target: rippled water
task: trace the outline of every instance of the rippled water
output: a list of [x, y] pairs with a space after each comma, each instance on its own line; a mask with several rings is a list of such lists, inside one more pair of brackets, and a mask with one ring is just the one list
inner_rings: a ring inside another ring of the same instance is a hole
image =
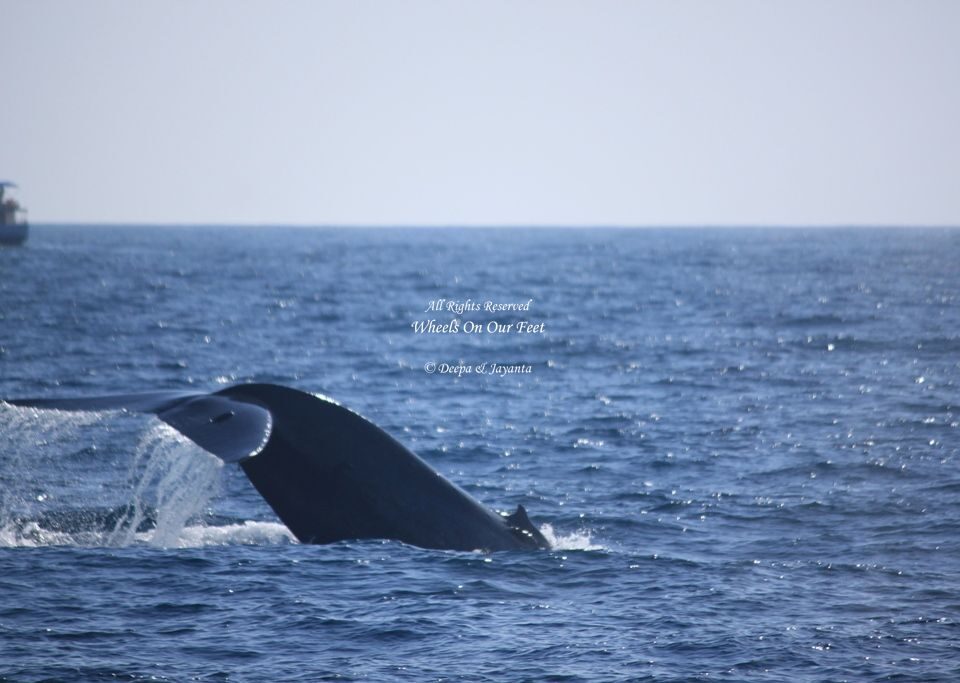
[[[905, 681], [960, 680], [960, 276], [960, 230], [314, 230], [199, 228], [78, 228], [39, 226], [25, 249], [0, 249], [0, 396], [57, 396], [171, 388], [212, 389], [239, 381], [269, 381], [330, 395], [382, 426], [481, 501], [501, 511], [522, 503], [556, 543], [554, 551], [489, 554], [426, 551], [387, 541], [299, 546], [235, 467], [222, 464], [154, 419], [117, 413], [73, 414], [0, 408], [0, 681], [227, 680]], [[434, 299], [532, 303], [528, 312], [464, 312], [462, 322], [544, 323], [544, 334], [415, 334], [411, 322], [457, 316], [424, 312]], [[522, 375], [428, 373], [424, 366], [478, 366], [530, 366]]]

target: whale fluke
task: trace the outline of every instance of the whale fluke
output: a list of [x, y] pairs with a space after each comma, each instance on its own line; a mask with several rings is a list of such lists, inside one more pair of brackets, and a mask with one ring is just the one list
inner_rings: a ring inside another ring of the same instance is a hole
[[330, 399], [273, 384], [241, 384], [210, 393], [160, 392], [86, 398], [9, 400], [9, 404], [49, 409], [90, 411], [120, 410], [153, 414], [205, 449], [229, 463], [239, 463], [251, 482], [288, 528], [302, 543], [325, 543], [356, 539], [393, 539], [424, 548], [486, 551], [545, 548], [550, 545], [530, 520], [522, 506], [506, 518], [487, 509], [376, 425]]

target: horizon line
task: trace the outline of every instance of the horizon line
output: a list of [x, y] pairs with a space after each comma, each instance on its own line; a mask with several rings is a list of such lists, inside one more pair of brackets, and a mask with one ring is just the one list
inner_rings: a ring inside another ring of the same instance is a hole
[[334, 229], [350, 229], [367, 230], [378, 229], [395, 230], [412, 229], [441, 230], [445, 229], [544, 230], [552, 229], [569, 230], [692, 230], [702, 229], [735, 230], [777, 229], [792, 230], [812, 229], [821, 230], [853, 229], [862, 230], [917, 229], [960, 229], [960, 223], [811, 223], [651, 223], [647, 224], [585, 223], [558, 224], [538, 223], [334, 223], [207, 222], [125, 221], [30, 221], [30, 227], [58, 227], [175, 228], [180, 229], [187, 228]]

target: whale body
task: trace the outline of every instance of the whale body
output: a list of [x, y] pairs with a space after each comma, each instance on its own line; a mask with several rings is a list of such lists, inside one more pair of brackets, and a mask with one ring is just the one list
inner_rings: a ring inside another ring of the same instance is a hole
[[429, 549], [498, 551], [549, 548], [549, 543], [529, 519], [522, 505], [510, 516], [495, 514], [441, 475], [379, 427], [327, 397], [272, 384], [241, 384], [210, 393], [194, 393], [170, 391], [85, 398], [10, 400], [13, 405], [64, 410], [119, 410], [154, 414], [201, 447], [228, 463], [238, 463], [261, 495], [300, 542], [318, 544], [357, 539], [390, 539]]

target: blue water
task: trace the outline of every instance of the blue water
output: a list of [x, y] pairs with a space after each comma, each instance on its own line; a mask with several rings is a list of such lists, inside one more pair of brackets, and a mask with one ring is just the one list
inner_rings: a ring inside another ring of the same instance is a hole
[[[210, 390], [240, 381], [275, 382], [329, 395], [376, 422], [485, 504], [502, 511], [522, 503], [556, 544], [555, 550], [486, 554], [420, 550], [393, 542], [348, 542], [327, 546], [297, 545], [236, 467], [224, 465], [152, 418], [113, 413], [71, 414], [0, 407], [0, 681], [316, 681], [320, 680], [573, 681], [960, 681], [960, 230], [393, 230], [37, 227], [25, 248], [0, 250], [0, 396], [59, 396], [170, 388]], [[544, 323], [544, 334], [416, 334], [413, 321], [458, 317], [424, 312], [435, 299], [530, 303], [529, 312], [466, 312], [460, 320]], [[529, 374], [426, 373], [426, 364], [475, 365], [529, 365]], [[136, 517], [131, 524], [117, 524], [117, 509]]]

